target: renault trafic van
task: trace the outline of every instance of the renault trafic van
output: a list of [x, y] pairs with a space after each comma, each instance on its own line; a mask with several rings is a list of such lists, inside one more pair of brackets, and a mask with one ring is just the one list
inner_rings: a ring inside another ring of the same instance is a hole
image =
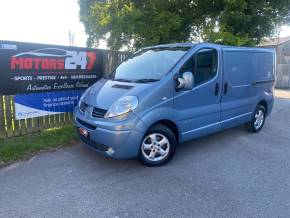
[[142, 49], [132, 55], [117, 67], [114, 71], [98, 81], [84, 92], [74, 113], [74, 118], [79, 136], [81, 140], [95, 150], [107, 156], [120, 159], [137, 157], [145, 164], [149, 166], [157, 166], [167, 163], [174, 155], [176, 146], [181, 143], [225, 129], [244, 124], [250, 132], [257, 133], [262, 129], [267, 116], [271, 113], [273, 105], [273, 89], [275, 78], [275, 52], [271, 49], [231, 47], [207, 43], [183, 43], [178, 44], [159, 45]]

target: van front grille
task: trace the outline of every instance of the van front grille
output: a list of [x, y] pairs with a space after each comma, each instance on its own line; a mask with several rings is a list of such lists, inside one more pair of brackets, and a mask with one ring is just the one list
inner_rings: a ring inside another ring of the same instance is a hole
[[[106, 113], [107, 113], [107, 110], [95, 107], [94, 106], [91, 116], [95, 118], [104, 118]], [[80, 107], [80, 111], [84, 112], [83, 113], [87, 110], [86, 109], [90, 107], [90, 108], [92, 107], [84, 102], [81, 102]]]
[[100, 108], [98, 108], [94, 107], [93, 109], [92, 116], [96, 118], [104, 118], [104, 117], [107, 112], [108, 111]]
[[83, 102], [81, 102], [80, 106], [80, 110], [84, 113], [86, 109], [89, 105]]

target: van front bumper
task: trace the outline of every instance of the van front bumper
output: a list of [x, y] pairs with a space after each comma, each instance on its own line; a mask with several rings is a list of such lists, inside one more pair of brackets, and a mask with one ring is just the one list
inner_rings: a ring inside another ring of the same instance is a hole
[[[120, 121], [113, 119], [98, 119], [88, 118], [83, 115], [77, 108], [74, 114], [74, 121], [77, 127], [77, 130], [80, 140], [94, 150], [106, 156], [118, 159], [123, 159], [134, 158], [138, 156], [140, 145], [144, 134], [146, 130], [145, 124], [135, 115], [132, 112], [124, 121]], [[80, 127], [88, 131], [89, 135], [88, 137], [81, 136], [78, 130]]]

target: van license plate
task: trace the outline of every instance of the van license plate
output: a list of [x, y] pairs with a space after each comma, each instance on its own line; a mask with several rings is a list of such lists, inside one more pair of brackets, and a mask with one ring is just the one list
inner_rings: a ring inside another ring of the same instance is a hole
[[87, 138], [89, 137], [89, 133], [86, 129], [82, 128], [77, 129], [79, 130], [79, 134]]

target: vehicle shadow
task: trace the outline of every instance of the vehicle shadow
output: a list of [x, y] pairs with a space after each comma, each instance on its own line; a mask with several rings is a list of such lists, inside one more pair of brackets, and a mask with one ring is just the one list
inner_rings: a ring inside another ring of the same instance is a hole
[[180, 144], [177, 148], [175, 159], [178, 161], [181, 159], [194, 155], [197, 153], [201, 154], [209, 152], [214, 152], [216, 151], [232, 145], [231, 141], [235, 141], [240, 138], [246, 137], [250, 134], [246, 131], [244, 126], [239, 126], [237, 127], [236, 127], [225, 130], [208, 135], [199, 138]]

